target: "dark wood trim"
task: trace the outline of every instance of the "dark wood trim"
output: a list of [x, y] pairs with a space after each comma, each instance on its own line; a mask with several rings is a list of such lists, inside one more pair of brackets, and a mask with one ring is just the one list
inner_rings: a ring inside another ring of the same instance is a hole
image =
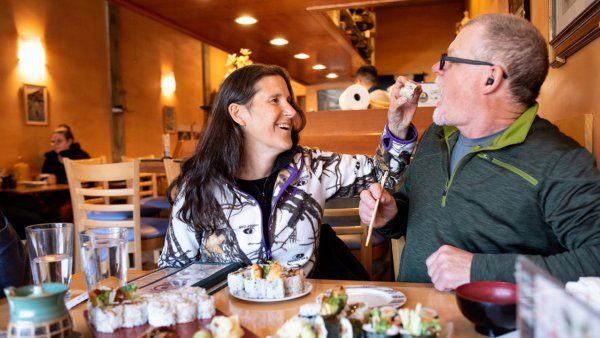
[[348, 8], [365, 7], [373, 7], [394, 4], [401, 4], [405, 2], [411, 2], [411, 0], [364, 0], [366, 1], [361, 1], [342, 3], [337, 4], [319, 5], [310, 6], [306, 7], [306, 10], [311, 11], [324, 11], [340, 9]]
[[550, 63], [553, 68], [558, 68], [566, 63], [567, 58], [584, 47], [600, 35], [600, 0], [597, 0], [591, 5], [566, 27], [563, 31], [549, 42], [554, 52], [554, 56]]
[[110, 94], [110, 105], [111, 109], [110, 113], [111, 150], [112, 162], [121, 162], [121, 156], [125, 154], [124, 135], [124, 125], [125, 97], [125, 93], [123, 89], [121, 76], [120, 21], [120, 14], [119, 9], [115, 4], [107, 3], [106, 8], [108, 19], [108, 32], [109, 58]]
[[338, 44], [350, 55], [352, 59], [351, 59], [353, 68], [351, 69], [356, 69], [363, 65], [368, 64], [356, 50], [352, 45], [350, 41], [344, 34], [339, 27], [338, 28], [325, 12], [311, 12], [311, 14], [327, 32], [331, 37], [335, 39]]

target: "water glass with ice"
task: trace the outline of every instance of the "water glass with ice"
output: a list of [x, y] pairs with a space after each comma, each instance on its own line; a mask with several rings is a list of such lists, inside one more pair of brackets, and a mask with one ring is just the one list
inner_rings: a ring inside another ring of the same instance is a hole
[[72, 272], [73, 230], [73, 224], [69, 223], [49, 223], [29, 226], [26, 229], [26, 234], [33, 279], [34, 284], [53, 283], [69, 284]]
[[79, 236], [83, 266], [88, 292], [103, 286], [113, 288], [117, 288], [126, 285], [128, 264], [128, 228], [98, 228], [80, 232]]

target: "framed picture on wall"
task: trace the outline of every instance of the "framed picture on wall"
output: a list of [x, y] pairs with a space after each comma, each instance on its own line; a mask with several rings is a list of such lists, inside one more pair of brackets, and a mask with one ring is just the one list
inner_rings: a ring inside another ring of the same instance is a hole
[[172, 106], [164, 106], [163, 109], [163, 114], [164, 132], [167, 133], [172, 133], [176, 132], [175, 117], [174, 107]]
[[46, 87], [37, 85], [25, 84], [23, 86], [24, 105], [25, 123], [28, 125], [48, 125], [48, 100]]
[[600, 35], [600, 0], [550, 0], [549, 17], [549, 36], [553, 54], [550, 61], [552, 67], [558, 68], [564, 64], [569, 56], [573, 54], [588, 44]]
[[510, 13], [526, 19], [530, 21], [530, 1], [528, 0], [510, 0], [509, 3], [509, 11]]
[[339, 98], [342, 93], [345, 89], [327, 89], [323, 90], [317, 90], [317, 97], [318, 111], [336, 110], [340, 110], [339, 102]]

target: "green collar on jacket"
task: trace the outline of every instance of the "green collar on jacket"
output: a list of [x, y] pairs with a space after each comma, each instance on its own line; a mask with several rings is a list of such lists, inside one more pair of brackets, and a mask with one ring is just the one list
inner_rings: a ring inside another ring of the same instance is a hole
[[[529, 108], [498, 137], [494, 140], [492, 144], [481, 149], [495, 150], [511, 145], [523, 143], [536, 117], [539, 105], [537, 103]], [[459, 130], [453, 126], [443, 126], [444, 139], [448, 142], [451, 135]]]

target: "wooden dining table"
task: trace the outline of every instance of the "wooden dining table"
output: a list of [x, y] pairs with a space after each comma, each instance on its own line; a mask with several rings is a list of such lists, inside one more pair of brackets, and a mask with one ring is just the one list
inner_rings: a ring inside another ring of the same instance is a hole
[[0, 194], [5, 195], [28, 195], [42, 193], [50, 193], [69, 190], [68, 184], [46, 184], [34, 185], [22, 184], [18, 184], [15, 188], [4, 189], [0, 189]]
[[[453, 329], [452, 337], [459, 338], [486, 337], [476, 332], [473, 325], [459, 311], [455, 298], [454, 293], [437, 291], [429, 284], [386, 282], [349, 281], [327, 280], [309, 280], [312, 285], [312, 291], [307, 295], [297, 299], [279, 302], [257, 303], [238, 300], [230, 295], [227, 286], [214, 294], [216, 308], [226, 315], [238, 315], [242, 326], [251, 331], [259, 337], [265, 337], [274, 334], [288, 319], [297, 314], [301, 305], [314, 302], [319, 294], [336, 286], [365, 285], [373, 285], [392, 288], [401, 291], [408, 298], [404, 308], [415, 308], [417, 303], [437, 310], [442, 326], [452, 325]], [[75, 330], [85, 337], [91, 337], [90, 331], [83, 315], [87, 303], [83, 302], [70, 310]], [[85, 291], [85, 278], [82, 272], [73, 275], [70, 288], [73, 297]], [[0, 330], [6, 330], [9, 319], [9, 309], [5, 298], [0, 303]], [[129, 279], [133, 279], [149, 273], [149, 271], [130, 271], [128, 275]]]

